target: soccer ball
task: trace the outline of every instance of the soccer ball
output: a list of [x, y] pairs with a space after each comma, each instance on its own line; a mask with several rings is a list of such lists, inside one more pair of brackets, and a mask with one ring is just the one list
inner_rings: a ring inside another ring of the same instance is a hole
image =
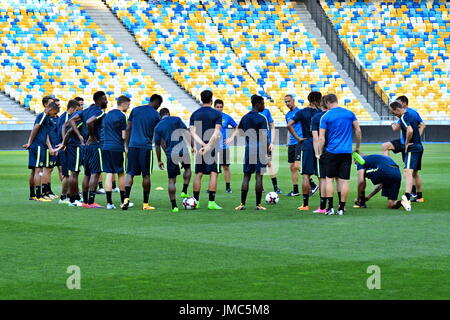
[[265, 198], [266, 203], [274, 205], [278, 203], [279, 199], [279, 197], [277, 193], [275, 192], [268, 192]]
[[184, 198], [182, 202], [184, 209], [188, 210], [192, 210], [196, 209], [197, 205], [197, 200], [195, 198], [191, 197], [189, 198]]

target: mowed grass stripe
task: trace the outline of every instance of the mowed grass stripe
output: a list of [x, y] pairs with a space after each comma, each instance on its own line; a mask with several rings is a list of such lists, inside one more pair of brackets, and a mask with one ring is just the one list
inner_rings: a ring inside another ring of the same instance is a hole
[[[26, 152], [0, 153], [0, 212], [2, 249], [0, 298], [145, 298], [154, 299], [215, 298], [270, 299], [357, 298], [377, 299], [396, 298], [448, 298], [450, 289], [448, 281], [449, 261], [448, 219], [443, 205], [446, 199], [443, 187], [447, 187], [450, 176], [443, 153], [450, 151], [450, 145], [426, 145], [422, 174], [425, 186], [425, 203], [415, 205], [412, 213], [384, 210], [385, 199], [378, 196], [369, 203], [369, 209], [360, 211], [351, 208], [356, 189], [355, 178], [356, 170], [352, 167], [352, 182], [347, 215], [343, 217], [328, 217], [297, 213], [295, 209], [301, 198], [290, 199], [281, 195], [280, 203], [270, 208], [269, 212], [257, 213], [251, 210], [239, 214], [232, 210], [239, 202], [239, 190], [242, 177], [240, 165], [232, 166], [232, 195], [224, 194], [223, 177], [219, 179], [218, 203], [226, 208], [222, 213], [211, 213], [204, 209], [172, 215], [168, 214], [169, 204], [166, 191], [152, 191], [151, 201], [159, 210], [151, 215], [139, 211], [142, 198], [140, 179], [136, 179], [132, 200], [138, 207], [128, 212], [69, 208], [54, 203], [44, 204], [28, 202], [28, 176]], [[66, 289], [65, 281], [68, 276], [65, 272], [67, 265], [81, 263], [83, 276], [82, 288], [79, 292]], [[382, 291], [369, 291], [365, 284], [367, 278], [366, 269], [371, 264], [380, 265], [382, 272]], [[278, 182], [285, 194], [292, 188], [286, 160], [282, 156]], [[167, 185], [166, 173], [154, 170], [153, 187]], [[378, 153], [379, 145], [363, 145], [363, 152]], [[265, 191], [271, 191], [270, 179], [265, 177]], [[54, 174], [53, 188], [56, 192], [60, 187]], [[318, 196], [310, 200], [312, 208], [318, 204]], [[201, 199], [204, 208], [208, 196], [202, 192]], [[249, 207], [253, 206], [254, 198], [250, 192]], [[98, 202], [105, 203], [104, 196], [97, 195]], [[399, 164], [400, 156], [396, 154], [395, 159]]]

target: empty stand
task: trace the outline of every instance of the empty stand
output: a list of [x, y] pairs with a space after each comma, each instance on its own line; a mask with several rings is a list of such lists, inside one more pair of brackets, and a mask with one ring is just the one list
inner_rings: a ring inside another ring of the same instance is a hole
[[60, 98], [64, 107], [68, 100], [76, 96], [82, 96], [90, 104], [92, 95], [96, 90], [103, 90], [108, 94], [109, 106], [115, 106], [115, 98], [122, 94], [132, 97], [132, 105], [139, 105], [148, 101], [151, 94], [158, 92], [171, 102], [172, 107], [186, 120], [189, 112], [176, 101], [148, 75], [143, 73], [142, 69], [110, 36], [105, 34], [79, 6], [69, 1], [43, 0], [28, 2], [17, 0], [5, 0], [0, 3], [0, 36], [2, 43], [0, 50], [0, 89], [35, 112], [42, 112], [41, 98], [47, 94], [54, 94]]
[[416, 108], [425, 120], [450, 120], [450, 89], [449, 85], [450, 67], [449, 59], [450, 45], [450, 21], [449, 12], [450, 2], [404, 0], [400, 1], [341, 1], [321, 0], [322, 6], [334, 25], [344, 43], [363, 67], [368, 71], [369, 75], [391, 99], [403, 94], [409, 97], [411, 107]]

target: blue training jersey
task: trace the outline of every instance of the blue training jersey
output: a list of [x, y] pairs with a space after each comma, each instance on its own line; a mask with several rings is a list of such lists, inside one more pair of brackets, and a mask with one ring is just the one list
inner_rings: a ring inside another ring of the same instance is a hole
[[222, 125], [222, 113], [216, 110], [211, 107], [207, 107], [203, 106], [198, 109], [191, 115], [189, 123], [190, 126], [194, 126], [196, 134], [200, 137], [204, 143], [208, 143], [210, 139], [213, 134], [216, 125]]
[[[76, 147], [81, 145], [81, 143], [77, 136], [72, 131], [72, 133], [68, 139], [67, 143], [68, 145]], [[80, 110], [76, 112], [69, 116], [69, 120], [77, 115], [79, 115], [81, 119], [82, 118], [82, 114], [84, 111], [85, 110]], [[77, 124], [78, 129], [80, 130], [82, 127], [82, 121], [78, 121]], [[70, 125], [66, 129], [66, 134], [69, 129]]]
[[124, 141], [122, 137], [122, 132], [126, 130], [127, 125], [127, 121], [126, 116], [120, 109], [115, 109], [108, 112], [104, 117], [102, 124], [101, 132], [102, 140], [102, 149], [111, 151], [124, 152]]
[[[301, 110], [297, 107], [291, 111], [287, 112], [286, 116], [285, 114], [286, 123], [288, 124], [294, 117], [297, 112]], [[296, 122], [293, 126], [294, 130], [301, 139], [302, 137], [302, 128], [301, 123]], [[295, 145], [299, 143], [294, 137], [291, 133], [290, 135], [290, 138], [288, 144], [289, 145]]]
[[40, 146], [46, 148], [47, 148], [47, 136], [53, 125], [52, 121], [48, 115], [44, 112], [42, 112], [37, 116], [35, 120], [34, 125], [38, 124], [41, 126], [40, 127], [31, 145], [32, 146]]
[[311, 120], [314, 115], [321, 110], [318, 109], [309, 107], [307, 107], [300, 110], [294, 115], [293, 119], [296, 123], [300, 123], [302, 128], [302, 134], [303, 134], [302, 138], [310, 139], [312, 138], [311, 127]]
[[[311, 132], [316, 131], [319, 136], [320, 129], [319, 131], [320, 125], [320, 121], [322, 117], [326, 112], [321, 110], [320, 110], [312, 117], [311, 122]], [[328, 132], [326, 132], [325, 137], [325, 141], [324, 148], [326, 148], [327, 144], [327, 140]]]
[[129, 146], [135, 148], [152, 149], [152, 145], [154, 129], [160, 120], [159, 114], [150, 104], [137, 107], [132, 110], [128, 120], [131, 124], [131, 128]]
[[415, 151], [422, 151], [423, 149], [421, 139], [419, 132], [419, 125], [420, 123], [417, 117], [412, 113], [408, 110], [400, 117], [400, 124], [402, 133], [403, 141], [406, 141], [406, 137], [407, 129], [408, 126], [411, 126], [413, 130], [413, 134], [409, 142], [414, 144], [408, 147], [408, 151], [414, 152]]
[[[153, 137], [155, 145], [160, 145], [164, 142], [166, 156], [167, 158], [171, 157], [171, 152], [179, 143], [183, 141], [182, 132], [177, 130], [188, 130], [181, 118], [174, 116], [164, 116], [161, 120], [156, 126], [154, 131], [154, 135]], [[180, 151], [177, 156], [183, 156], [183, 148], [179, 145]]]
[[274, 122], [273, 117], [272, 119], [271, 113], [269, 109], [266, 108], [260, 113], [265, 116], [269, 125], [268, 130], [268, 142], [270, 145], [271, 141], [271, 131], [270, 124]]
[[[406, 110], [416, 118], [420, 122], [418, 123], [422, 123], [423, 121], [420, 115], [416, 110], [411, 108], [407, 108]], [[403, 134], [400, 134], [400, 141], [403, 146], [404, 144], [404, 139]], [[396, 122], [399, 124], [401, 124], [401, 120], [400, 119]]]
[[225, 142], [227, 138], [227, 128], [234, 128], [238, 125], [237, 124], [232, 117], [225, 113], [222, 113], [222, 127], [221, 131], [222, 137], [221, 146], [219, 146], [223, 149], [227, 149], [230, 147], [229, 146], [225, 144]]
[[88, 140], [89, 136], [89, 132], [87, 124], [87, 121], [93, 117], [96, 117], [97, 119], [94, 124], [94, 138], [101, 143], [101, 131], [102, 121], [105, 114], [104, 110], [103, 110], [98, 106], [94, 104], [92, 105], [86, 109], [84, 109], [80, 116], [82, 120], [82, 134], [85, 142]]
[[[62, 135], [62, 129], [63, 127], [69, 119], [69, 114], [66, 112], [65, 112], [58, 118], [57, 125], [57, 132], [60, 143], [61, 143], [63, 138]], [[70, 128], [66, 128], [66, 132], [68, 129]]]
[[59, 135], [58, 134], [58, 124], [59, 118], [60, 117], [56, 116], [52, 118], [50, 117], [51, 122], [51, 126], [48, 133], [52, 147], [55, 148], [58, 144], [62, 142], [61, 136]]
[[352, 134], [353, 122], [358, 119], [352, 111], [340, 107], [336, 107], [324, 113], [326, 114], [322, 116], [320, 123], [320, 129], [325, 129], [328, 133], [327, 138], [328, 142], [325, 151], [335, 154], [348, 154], [352, 153]]
[[[267, 153], [268, 141], [269, 123], [266, 117], [256, 111], [250, 111], [242, 118], [239, 124], [238, 128], [243, 130], [245, 133], [245, 162], [249, 163], [250, 155], [254, 156], [262, 154], [266, 155]], [[267, 143], [266, 143], [260, 139], [264, 139], [264, 137], [267, 137]]]
[[365, 161], [364, 165], [357, 163], [357, 170], [365, 169], [365, 176], [372, 181], [374, 185], [390, 181], [392, 181], [392, 178], [401, 176], [399, 168], [395, 161], [389, 157], [382, 155], [374, 154], [376, 155], [367, 155], [362, 157]]

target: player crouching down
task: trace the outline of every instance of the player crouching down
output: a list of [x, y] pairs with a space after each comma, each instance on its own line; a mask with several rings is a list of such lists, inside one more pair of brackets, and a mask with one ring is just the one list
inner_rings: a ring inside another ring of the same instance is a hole
[[[362, 157], [357, 155], [354, 156], [358, 172], [358, 199], [355, 200], [355, 208], [366, 208], [366, 202], [368, 201], [382, 189], [382, 196], [388, 198], [387, 206], [391, 209], [397, 209], [403, 206], [406, 211], [411, 211], [411, 207], [404, 194], [401, 201], [397, 200], [401, 184], [401, 173], [397, 164], [389, 157], [382, 155], [367, 155]], [[374, 191], [370, 193], [366, 198], [365, 194], [366, 184], [365, 178], [370, 179], [375, 186]]]

